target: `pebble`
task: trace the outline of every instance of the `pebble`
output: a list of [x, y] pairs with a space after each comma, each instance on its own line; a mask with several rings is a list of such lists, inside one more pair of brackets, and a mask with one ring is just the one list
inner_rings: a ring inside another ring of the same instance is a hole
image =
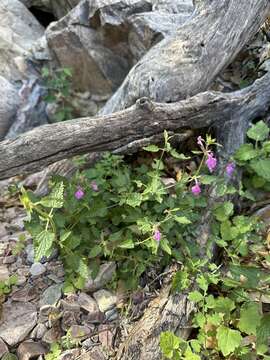
[[38, 342], [26, 341], [22, 343], [18, 346], [17, 353], [19, 360], [30, 360], [30, 359], [38, 357], [39, 355], [43, 355], [47, 353], [48, 353], [48, 351], [47, 347]]
[[52, 344], [56, 342], [61, 339], [62, 335], [62, 333], [60, 327], [53, 327], [46, 332], [42, 338], [42, 341], [46, 342], [44, 343]]
[[12, 264], [16, 261], [16, 257], [14, 255], [11, 255], [4, 257], [3, 262], [3, 264]]
[[80, 293], [78, 299], [78, 303], [82, 309], [83, 309], [89, 313], [95, 313], [99, 312], [99, 308], [97, 302], [90, 296], [85, 293]]
[[92, 331], [89, 327], [80, 325], [72, 325], [70, 328], [70, 333], [72, 338], [78, 340], [84, 340], [90, 336], [92, 332]]
[[8, 280], [9, 276], [9, 271], [7, 267], [8, 266], [2, 265], [0, 265], [0, 282], [2, 282]]
[[30, 272], [32, 276], [39, 276], [45, 273], [46, 271], [46, 267], [42, 264], [38, 262], [33, 264], [32, 265], [30, 269]]
[[67, 350], [63, 352], [60, 356], [58, 360], [76, 360], [81, 358], [80, 355], [80, 349], [73, 349], [71, 350]]
[[28, 244], [25, 248], [26, 255], [28, 263], [33, 264], [34, 262], [35, 255], [34, 250], [33, 244]]
[[116, 296], [109, 291], [104, 289], [101, 289], [93, 294], [94, 297], [98, 304], [99, 308], [101, 312], [105, 312], [112, 309], [114, 307], [115, 307], [117, 300]]
[[94, 292], [100, 289], [106, 285], [109, 281], [111, 281], [116, 271], [116, 266], [115, 262], [108, 262], [101, 265], [98, 273], [95, 279], [94, 279], [90, 276], [88, 280], [87, 280], [85, 284], [84, 291], [89, 292]]
[[62, 290], [63, 284], [54, 284], [56, 285], [52, 285], [45, 290], [41, 296], [39, 304], [40, 304], [40, 307], [46, 305], [53, 305], [57, 303], [60, 299], [62, 295]]
[[116, 308], [114, 308], [114, 309], [106, 311], [105, 315], [105, 319], [110, 322], [113, 321], [117, 320], [119, 316], [118, 312]]
[[39, 340], [43, 337], [47, 330], [47, 327], [42, 323], [41, 323], [37, 324], [37, 325], [32, 332], [30, 337], [33, 339]]

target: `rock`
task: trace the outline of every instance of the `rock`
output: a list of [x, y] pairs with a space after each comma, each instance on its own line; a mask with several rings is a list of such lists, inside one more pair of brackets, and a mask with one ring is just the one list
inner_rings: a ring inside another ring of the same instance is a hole
[[90, 336], [92, 332], [92, 331], [89, 327], [85, 326], [77, 325], [72, 325], [70, 328], [70, 334], [73, 339], [78, 340], [84, 340]]
[[40, 306], [49, 305], [53, 305], [57, 303], [61, 297], [62, 295], [62, 290], [63, 284], [54, 284], [56, 285], [52, 285], [45, 290], [40, 299], [40, 303], [39, 301]]
[[33, 264], [32, 265], [30, 269], [30, 272], [32, 276], [39, 276], [46, 272], [46, 269], [44, 265], [38, 262]]
[[79, 312], [80, 310], [80, 306], [78, 302], [78, 296], [73, 294], [69, 295], [64, 299], [61, 300], [61, 306], [63, 309], [64, 310], [76, 312]]
[[112, 330], [105, 324], [101, 324], [98, 329], [99, 335], [99, 339], [103, 347], [107, 349], [111, 349], [113, 346], [113, 338], [114, 336]]
[[82, 309], [83, 309], [89, 313], [91, 313], [90, 314], [99, 312], [99, 309], [96, 301], [90, 296], [84, 293], [80, 293], [78, 299], [78, 303]]
[[[4, 139], [5, 135], [10, 127], [15, 118], [16, 112], [20, 102], [19, 96], [16, 87], [11, 84], [8, 80], [1, 76], [1, 69], [0, 71], [0, 141]], [[0, 56], [0, 65], [1, 63], [1, 54]], [[1, 26], [0, 31], [1, 33]], [[1, 41], [1, 34], [0, 39]], [[0, 17], [1, 19], [1, 14]]]
[[108, 283], [112, 279], [115, 274], [116, 270], [116, 266], [115, 262], [107, 262], [101, 265], [98, 273], [95, 279], [89, 278], [89, 280], [87, 280], [85, 285], [84, 290], [88, 292], [92, 292], [96, 291], [100, 289]]
[[106, 357], [101, 348], [102, 347], [95, 347], [94, 349], [80, 356], [80, 360], [104, 360], [108, 359], [107, 355]]
[[62, 317], [61, 324], [62, 328], [64, 331], [68, 331], [69, 330], [71, 326], [80, 324], [80, 313], [78, 312], [68, 311], [64, 311]]
[[105, 315], [105, 319], [110, 322], [110, 321], [114, 321], [118, 319], [119, 315], [117, 310], [115, 307], [114, 309], [106, 311]]
[[39, 323], [34, 329], [31, 334], [31, 338], [34, 339], [40, 340], [43, 337], [47, 330], [47, 328], [43, 323]]
[[33, 264], [34, 262], [35, 253], [34, 252], [34, 248], [33, 244], [28, 244], [25, 248], [25, 250], [27, 258], [28, 263], [29, 263]]
[[28, 302], [38, 297], [38, 289], [35, 287], [30, 285], [26, 285], [23, 289], [18, 290], [13, 293], [12, 294], [12, 300], [18, 302]]
[[48, 321], [49, 319], [53, 322], [58, 320], [61, 316], [60, 309], [52, 305], [45, 305], [40, 307], [39, 319], [39, 323], [43, 323]]
[[80, 349], [74, 349], [70, 350], [67, 350], [63, 352], [60, 356], [58, 360], [76, 360], [82, 358], [78, 355], [80, 355]]
[[3, 265], [0, 265], [0, 281], [2, 282], [8, 280], [9, 276], [9, 272], [7, 266]]
[[110, 291], [102, 289], [94, 293], [93, 295], [98, 304], [98, 306], [101, 312], [105, 312], [112, 309], [114, 307], [115, 307], [117, 300], [116, 296], [111, 293]]
[[8, 345], [13, 346], [24, 340], [37, 323], [37, 313], [36, 308], [33, 304], [29, 303], [20, 303], [12, 302], [3, 304], [3, 315], [0, 324], [0, 336]]
[[54, 326], [54, 327], [50, 329], [46, 332], [42, 338], [42, 342], [43, 341], [49, 344], [52, 344], [60, 340], [62, 335], [62, 332], [60, 326]]
[[29, 360], [33, 358], [36, 358], [37, 356], [46, 354], [48, 351], [48, 349], [44, 347], [41, 343], [37, 342], [36, 342], [27, 341], [20, 344], [17, 350], [17, 354], [19, 358], [19, 360]]
[[26, 7], [18, 0], [1, 0], [0, 5], [0, 40], [1, 44], [0, 63], [0, 76], [4, 76], [8, 81], [15, 81], [21, 79], [25, 75], [20, 72], [21, 65], [17, 63], [20, 62], [25, 54], [29, 54], [32, 46], [44, 33], [44, 29]]
[[0, 338], [0, 359], [1, 359], [3, 355], [9, 351], [7, 346], [4, 341]]

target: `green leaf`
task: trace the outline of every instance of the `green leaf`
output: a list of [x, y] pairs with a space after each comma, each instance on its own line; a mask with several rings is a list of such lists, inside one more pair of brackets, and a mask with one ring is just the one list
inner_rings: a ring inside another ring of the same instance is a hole
[[129, 194], [128, 198], [125, 200], [126, 204], [132, 207], [136, 207], [140, 206], [143, 200], [142, 194], [138, 193], [132, 193], [130, 194]]
[[170, 151], [170, 155], [175, 158], [181, 160], [186, 160], [190, 159], [190, 157], [186, 157], [184, 154], [180, 153], [179, 153], [174, 149], [172, 148]]
[[226, 220], [232, 215], [234, 210], [234, 206], [232, 202], [227, 201], [222, 204], [218, 204], [215, 208], [214, 211], [214, 215], [218, 221], [222, 222]]
[[183, 216], [174, 216], [174, 220], [178, 222], [179, 224], [183, 224], [186, 225], [191, 224], [191, 222], [187, 217]]
[[182, 359], [187, 360], [201, 360], [201, 357], [197, 354], [193, 353], [191, 349], [188, 347], [184, 355], [184, 358]]
[[179, 271], [174, 275], [172, 283], [172, 287], [173, 291], [178, 292], [178, 293], [188, 288], [190, 284], [189, 273], [185, 270], [181, 271]]
[[255, 162], [255, 160], [250, 163], [251, 168], [260, 176], [264, 178], [265, 180], [270, 181], [270, 159], [257, 159]]
[[174, 355], [174, 351], [179, 349], [180, 343], [180, 338], [179, 338], [172, 333], [172, 332], [167, 331], [162, 333], [161, 332], [160, 341], [160, 346], [163, 353], [167, 358], [172, 359]]
[[241, 308], [240, 315], [240, 319], [238, 324], [238, 328], [242, 331], [241, 332], [245, 333], [249, 335], [256, 335], [256, 330], [259, 324], [260, 324], [261, 316], [259, 310], [259, 305], [256, 303], [250, 303], [248, 304], [244, 304]]
[[199, 291], [192, 291], [194, 292], [190, 292], [188, 296], [189, 300], [194, 302], [197, 303], [203, 300], [204, 297], [203, 296]]
[[4, 360], [18, 360], [17, 356], [15, 354], [9, 353], [5, 353], [1, 359]]
[[35, 260], [38, 261], [44, 256], [48, 257], [51, 253], [51, 249], [54, 241], [55, 239], [55, 234], [47, 230], [43, 230], [42, 232], [38, 234], [35, 238]]
[[247, 161], [256, 158], [259, 154], [258, 150], [254, 149], [253, 145], [251, 144], [242, 144], [236, 152], [234, 156], [235, 159], [241, 161]]
[[133, 240], [131, 238], [124, 240], [119, 246], [120, 248], [127, 249], [133, 249], [135, 247], [134, 244]]
[[160, 149], [158, 146], [154, 145], [150, 145], [142, 148], [145, 149], [143, 150], [150, 152], [154, 152], [154, 153], [159, 151]]
[[171, 248], [167, 239], [166, 238], [162, 238], [160, 242], [160, 245], [163, 250], [170, 255], [172, 254]]
[[259, 121], [248, 130], [247, 135], [250, 139], [257, 141], [262, 141], [268, 138], [269, 134], [269, 129], [267, 125], [262, 121]]
[[269, 313], [265, 315], [264, 315], [260, 322], [260, 323], [257, 329], [257, 345], [258, 347], [262, 347], [264, 345], [268, 345], [268, 342], [270, 338], [270, 315]]
[[64, 192], [64, 186], [63, 182], [58, 182], [53, 188], [50, 194], [42, 199], [41, 199], [39, 203], [45, 207], [54, 208], [62, 208], [63, 204]]
[[217, 336], [218, 346], [222, 353], [225, 357], [232, 353], [236, 349], [240, 346], [242, 338], [240, 331], [234, 330], [224, 326], [220, 326], [217, 331]]
[[89, 253], [88, 257], [90, 258], [94, 258], [101, 254], [102, 252], [102, 247], [99, 245], [94, 245], [96, 246], [92, 247]]
[[89, 276], [89, 269], [86, 263], [83, 259], [80, 259], [79, 261], [79, 265], [77, 271], [77, 272], [83, 279], [87, 279]]
[[235, 309], [235, 303], [231, 299], [222, 297], [220, 297], [216, 300], [214, 309], [219, 313], [230, 314], [231, 311]]

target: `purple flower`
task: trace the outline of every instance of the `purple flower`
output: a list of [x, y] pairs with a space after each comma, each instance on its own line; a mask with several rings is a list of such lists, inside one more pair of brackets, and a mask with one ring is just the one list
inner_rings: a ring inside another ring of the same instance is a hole
[[96, 182], [97, 181], [92, 181], [91, 183], [91, 187], [94, 192], [98, 192], [99, 190], [98, 186]]
[[226, 169], [226, 173], [230, 178], [235, 170], [235, 166], [236, 167], [235, 163], [231, 162], [227, 164]]
[[74, 195], [77, 200], [79, 200], [83, 198], [85, 194], [84, 193], [83, 189], [80, 187], [78, 187], [77, 190]]
[[161, 233], [157, 228], [154, 232], [154, 237], [153, 235], [154, 241], [155, 239], [158, 243], [161, 239]]
[[191, 188], [191, 192], [192, 190], [193, 195], [198, 196], [201, 192], [201, 188], [199, 183], [197, 181], [196, 184]]
[[209, 152], [207, 155], [208, 157], [206, 161], [206, 164], [210, 172], [213, 172], [214, 168], [215, 169], [217, 165], [217, 159], [214, 157], [212, 152]]
[[200, 135], [197, 139], [197, 144], [203, 147], [203, 140], [201, 136]]

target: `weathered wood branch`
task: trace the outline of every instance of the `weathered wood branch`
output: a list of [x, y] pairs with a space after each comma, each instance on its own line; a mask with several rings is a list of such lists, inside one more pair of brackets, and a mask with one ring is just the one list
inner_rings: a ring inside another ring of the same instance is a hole
[[131, 70], [121, 86], [107, 103], [100, 113], [109, 114], [131, 106], [137, 99], [145, 96], [159, 102], [174, 102], [207, 90], [215, 78], [225, 67], [229, 65], [242, 48], [255, 34], [263, 23], [270, 11], [270, 0], [221, 0], [217, 1], [201, 0], [197, 2], [197, 9], [193, 16], [171, 36], [167, 37], [149, 50], [146, 54]]
[[147, 99], [143, 98], [137, 101], [135, 105], [124, 111], [101, 117], [76, 119], [65, 122], [42, 126], [26, 133], [16, 138], [0, 142], [0, 180], [24, 173], [35, 172], [54, 162], [77, 155], [90, 152], [111, 151], [115, 150], [140, 139], [147, 138], [160, 133], [165, 129], [173, 131], [184, 129], [196, 129], [225, 123], [236, 119], [251, 120], [264, 113], [270, 105], [270, 73], [267, 73], [264, 77], [260, 78], [251, 86], [243, 90], [226, 94], [215, 92], [205, 92], [188, 99], [172, 104], [165, 104], [153, 103]]

